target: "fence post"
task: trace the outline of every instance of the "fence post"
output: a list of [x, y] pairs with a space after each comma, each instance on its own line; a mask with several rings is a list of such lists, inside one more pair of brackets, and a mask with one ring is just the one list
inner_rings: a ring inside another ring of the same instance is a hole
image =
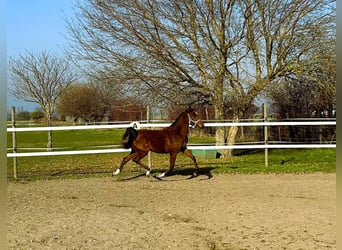
[[[264, 142], [266, 146], [268, 143], [268, 127], [266, 126], [264, 126]], [[265, 102], [263, 105], [263, 114], [264, 122], [268, 121], [267, 120], [267, 106]], [[268, 148], [265, 148], [265, 167], [268, 167]]]
[[[149, 151], [148, 154], [148, 166], [150, 170], [152, 167], [152, 160], [151, 151]], [[150, 106], [148, 104], [147, 107], [147, 119], [146, 117], [147, 123], [150, 123], [150, 112], [151, 114], [150, 110]]]
[[[12, 141], [13, 153], [16, 153], [17, 151], [17, 146], [16, 133], [14, 130], [12, 133]], [[11, 110], [12, 128], [15, 129], [16, 125], [15, 112], [15, 108], [16, 107], [12, 106]], [[13, 176], [15, 180], [17, 177], [17, 158], [15, 157], [13, 157]]]

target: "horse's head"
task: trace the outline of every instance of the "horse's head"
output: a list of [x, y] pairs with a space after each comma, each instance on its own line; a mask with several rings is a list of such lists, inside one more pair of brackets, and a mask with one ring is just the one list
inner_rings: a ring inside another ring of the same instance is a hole
[[204, 124], [202, 120], [201, 121], [198, 114], [194, 109], [190, 108], [186, 110], [187, 115], [188, 113], [189, 123], [189, 127], [190, 125], [193, 129], [194, 128], [197, 126], [197, 127], [202, 128], [204, 127]]

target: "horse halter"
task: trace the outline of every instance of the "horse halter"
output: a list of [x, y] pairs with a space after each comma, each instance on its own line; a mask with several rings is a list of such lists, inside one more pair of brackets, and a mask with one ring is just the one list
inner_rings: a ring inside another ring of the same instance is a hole
[[[196, 121], [192, 119], [189, 113], [188, 114], [189, 121], [189, 125], [191, 128], [195, 128], [197, 125], [199, 121], [200, 123], [200, 119], [199, 119]], [[194, 123], [192, 126], [191, 123]]]

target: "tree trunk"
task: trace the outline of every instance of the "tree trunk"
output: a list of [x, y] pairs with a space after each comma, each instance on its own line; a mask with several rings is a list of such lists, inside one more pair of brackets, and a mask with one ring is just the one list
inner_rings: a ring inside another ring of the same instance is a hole
[[[219, 120], [220, 121], [225, 119], [224, 111], [223, 92], [223, 84], [218, 84], [216, 89], [215, 98], [215, 120]], [[223, 127], [217, 127], [215, 137], [217, 146], [224, 146], [226, 142], [226, 129]], [[228, 151], [225, 149], [218, 149], [217, 151], [219, 154], [221, 158], [226, 158], [228, 155]]]
[[[48, 132], [48, 140], [47, 147], [47, 151], [51, 151], [52, 149], [52, 132], [50, 129]], [[48, 115], [47, 118], [47, 123], [48, 127], [51, 127], [52, 125], [52, 119], [51, 115]]]
[[[234, 145], [236, 140], [236, 136], [238, 131], [238, 127], [237, 126], [233, 126], [229, 129], [227, 141], [228, 145]], [[233, 149], [229, 149], [227, 153], [228, 158], [233, 156]], [[236, 115], [233, 120], [233, 122], [238, 122], [238, 118]]]

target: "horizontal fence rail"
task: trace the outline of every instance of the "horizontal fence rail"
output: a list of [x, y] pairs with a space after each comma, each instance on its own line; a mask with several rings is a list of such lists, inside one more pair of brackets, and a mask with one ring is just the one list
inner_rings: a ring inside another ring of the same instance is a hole
[[[271, 144], [249, 145], [246, 144], [242, 145], [226, 145], [222, 146], [218, 145], [193, 146], [186, 147], [191, 150], [203, 150], [226, 149], [269, 149], [292, 148], [336, 148], [336, 144]], [[70, 155], [94, 154], [107, 153], [114, 153], [129, 152], [131, 149], [118, 148], [116, 149], [89, 150], [62, 151], [37, 152], [19, 153], [7, 153], [7, 157], [23, 157], [44, 156]]]
[[[162, 128], [170, 126], [172, 123], [144, 123], [139, 121], [122, 124], [100, 125], [65, 126], [39, 127], [15, 128], [17, 127], [7, 128], [7, 132], [26, 132], [45, 131], [78, 130], [103, 129], [124, 129], [130, 127], [135, 127], [139, 129], [144, 128]], [[189, 149], [207, 150], [214, 149], [267, 149], [284, 148], [336, 148], [336, 143], [330, 144], [271, 144], [264, 142], [260, 142], [263, 144], [223, 145], [188, 145]], [[218, 127], [247, 126], [261, 126], [265, 127], [270, 126], [336, 126], [336, 121], [290, 121], [282, 122], [265, 121], [261, 122], [205, 122], [203, 127]], [[71, 155], [91, 154], [112, 153], [129, 152], [131, 149], [117, 148], [111, 149], [82, 150], [64, 151], [33, 152], [21, 153], [7, 153], [7, 157], [21, 157], [44, 156]]]
[[[138, 128], [162, 128], [167, 127], [171, 125], [171, 123], [147, 123], [133, 122], [131, 123], [123, 124], [101, 125], [92, 125], [70, 126], [57, 126], [45, 127], [11, 128], [7, 128], [7, 132], [23, 132], [46, 131], [76, 130], [101, 129], [111, 129], [126, 128], [135, 126]], [[297, 122], [234, 122], [224, 122], [204, 123], [204, 127], [221, 127], [244, 126], [327, 126], [336, 125], [336, 121], [310, 121], [312, 122], [306, 121], [299, 121]]]

